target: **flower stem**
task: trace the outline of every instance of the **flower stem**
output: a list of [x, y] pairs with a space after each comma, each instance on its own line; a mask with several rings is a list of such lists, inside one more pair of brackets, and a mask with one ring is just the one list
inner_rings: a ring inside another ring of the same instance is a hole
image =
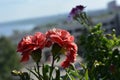
[[39, 80], [42, 80], [42, 76], [40, 74], [39, 63], [40, 62], [36, 62], [37, 68], [37, 73], [39, 77]]
[[55, 59], [53, 55], [53, 57], [51, 67], [50, 72], [50, 76], [49, 80], [52, 80], [52, 73], [54, 69], [54, 63]]

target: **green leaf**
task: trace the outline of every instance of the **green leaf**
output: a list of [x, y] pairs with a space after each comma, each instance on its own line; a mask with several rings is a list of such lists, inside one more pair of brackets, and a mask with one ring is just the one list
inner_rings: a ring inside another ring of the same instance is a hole
[[77, 72], [73, 70], [71, 70], [70, 73], [72, 75], [75, 77], [79, 78], [80, 80], [82, 78], [80, 74]]
[[68, 72], [66, 72], [67, 75], [70, 80], [75, 80], [73, 76], [70, 76]]
[[39, 76], [36, 74], [38, 73], [36, 73], [30, 69], [27, 68], [27, 70], [31, 72], [34, 76], [37, 76], [35, 77], [39, 79]]
[[85, 80], [89, 80], [88, 73], [88, 69], [86, 69], [85, 76]]
[[101, 29], [102, 24], [100, 23], [98, 24], [91, 29], [91, 32], [96, 32]]
[[27, 72], [23, 72], [22, 75], [24, 79], [25, 80], [30, 80], [30, 76]]
[[75, 70], [75, 65], [74, 64], [70, 64], [69, 68], [72, 70]]
[[56, 69], [56, 76], [55, 80], [60, 80], [60, 70], [58, 69]]
[[117, 49], [113, 50], [112, 56], [115, 57], [113, 56], [119, 55], [119, 51], [120, 50]]
[[80, 64], [85, 71], [86, 67], [84, 64], [80, 63]]
[[43, 76], [43, 80], [48, 80], [50, 76], [48, 75], [50, 67], [49, 65], [45, 65], [43, 64], [42, 70]]
[[57, 62], [61, 61], [60, 60], [60, 56], [57, 57]]

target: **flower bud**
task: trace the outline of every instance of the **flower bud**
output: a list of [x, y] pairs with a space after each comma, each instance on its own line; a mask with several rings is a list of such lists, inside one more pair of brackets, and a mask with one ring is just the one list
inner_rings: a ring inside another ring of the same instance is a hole
[[31, 55], [32, 59], [36, 62], [39, 62], [41, 58], [41, 53], [42, 53], [41, 49], [37, 49], [37, 50], [32, 51]]
[[59, 46], [56, 42], [54, 45], [53, 43], [52, 50], [53, 51], [51, 51], [54, 57], [55, 56], [59, 54], [61, 50], [61, 46]]

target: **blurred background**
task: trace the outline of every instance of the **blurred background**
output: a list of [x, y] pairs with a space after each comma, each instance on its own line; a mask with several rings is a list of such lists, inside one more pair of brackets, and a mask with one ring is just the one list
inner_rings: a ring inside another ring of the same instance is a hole
[[[22, 66], [19, 66], [19, 57], [17, 53], [16, 52], [16, 46], [23, 36], [31, 34], [33, 34], [38, 31], [44, 32], [48, 30], [49, 29], [56, 27], [58, 28], [62, 28], [68, 30], [71, 34], [75, 36], [76, 41], [76, 43], [78, 39], [80, 34], [83, 30], [83, 28], [80, 24], [73, 21], [71, 23], [68, 19], [68, 15], [72, 8], [76, 6], [77, 5], [82, 5], [86, 6], [85, 10], [89, 16], [93, 24], [96, 24], [100, 22], [103, 24], [103, 27], [106, 31], [106, 33], [109, 33], [113, 30], [111, 29], [116, 29], [116, 34], [119, 35], [120, 35], [120, 0], [75, 0], [0, 0], [0, 80], [6, 80], [11, 79], [10, 76], [10, 74], [11, 70], [16, 69], [18, 69]], [[46, 53], [46, 57], [47, 55], [47, 51], [45, 51]]]

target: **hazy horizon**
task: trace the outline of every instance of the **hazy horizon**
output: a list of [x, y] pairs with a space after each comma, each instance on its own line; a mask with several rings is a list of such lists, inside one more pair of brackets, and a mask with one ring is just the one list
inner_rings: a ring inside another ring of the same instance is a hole
[[[103, 9], [107, 8], [107, 3], [111, 1], [114, 1], [112, 0], [98, 0], [100, 1], [92, 0], [93, 1], [87, 0], [70, 0], [72, 1], [68, 0], [64, 0], [66, 1], [60, 0], [61, 1], [51, 0], [44, 1], [38, 0], [8, 0], [10, 1], [6, 0], [0, 0], [0, 23], [5, 22], [13, 21], [18, 20], [33, 18], [42, 17], [48, 16], [57, 15], [65, 13], [69, 13], [70, 10], [77, 5], [81, 5], [79, 4], [86, 6], [86, 9], [85, 10], [87, 11]], [[116, 0], [118, 5], [119, 3], [120, 5], [120, 0]], [[99, 4], [101, 5], [98, 5]]]

